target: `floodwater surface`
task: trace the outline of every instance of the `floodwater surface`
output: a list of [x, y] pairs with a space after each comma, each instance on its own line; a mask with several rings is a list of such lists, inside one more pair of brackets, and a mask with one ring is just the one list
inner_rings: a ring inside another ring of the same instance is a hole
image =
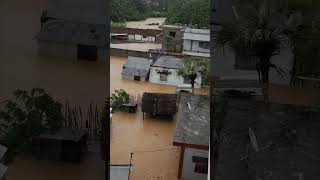
[[[72, 104], [76, 104], [84, 107], [88, 106], [91, 100], [95, 101], [99, 105], [103, 105], [107, 92], [107, 70], [104, 64], [99, 64], [95, 62], [75, 62], [69, 59], [45, 58], [37, 56], [35, 36], [40, 29], [40, 18], [42, 10], [47, 9], [48, 0], [0, 0], [0, 22], [1, 26], [0, 31], [0, 102], [9, 98], [14, 90], [18, 88], [24, 89], [37, 88], [43, 88], [56, 99], [62, 102], [67, 99]], [[83, 163], [79, 164], [66, 163], [53, 161], [38, 160], [27, 154], [21, 154], [16, 157], [14, 162], [9, 165], [7, 179], [14, 180], [19, 180], [23, 179], [28, 180], [70, 180], [74, 179], [81, 180], [100, 180], [104, 178], [104, 164], [100, 157], [99, 153], [95, 152], [88, 152]]]
[[[113, 115], [111, 125], [111, 164], [130, 164], [130, 154], [133, 153], [132, 161], [133, 167], [130, 178], [133, 180], [149, 180], [154, 179], [173, 180], [177, 180], [178, 171], [180, 150], [177, 146], [173, 146], [173, 138], [175, 133], [176, 121], [175, 119], [151, 119], [147, 115], [143, 121], [143, 115], [140, 108], [139, 108], [136, 113], [116, 112]], [[147, 82], [127, 80], [122, 80], [121, 75], [122, 67], [127, 60], [127, 58], [115, 57], [111, 57], [110, 66], [111, 84], [111, 93], [115, 90], [123, 89], [132, 95], [141, 95], [145, 92], [170, 93], [175, 93], [175, 86], [164, 85]], [[194, 93], [201, 94], [208, 94], [208, 89], [196, 89]]]

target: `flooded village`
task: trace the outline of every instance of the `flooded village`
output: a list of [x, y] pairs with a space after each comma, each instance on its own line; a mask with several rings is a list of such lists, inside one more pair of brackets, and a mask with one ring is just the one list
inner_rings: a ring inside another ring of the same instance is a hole
[[[138, 101], [142, 101], [143, 92], [148, 92], [163, 95], [170, 94], [176, 97], [177, 93], [177, 85], [185, 85], [186, 91], [191, 91], [191, 86], [188, 79], [182, 79], [176, 82], [166, 84], [162, 78], [162, 83], [149, 83], [149, 72], [147, 81], [130, 80], [122, 78], [122, 72], [129, 58], [136, 57], [147, 59], [151, 61], [157, 60], [159, 54], [157, 50], [163, 48], [162, 26], [166, 18], [152, 18], [145, 21], [128, 22], [127, 29], [138, 29], [136, 34], [128, 35], [128, 40], [123, 41], [119, 40], [112, 41], [110, 45], [111, 56], [107, 57], [108, 51], [104, 48], [109, 47], [99, 40], [95, 41], [90, 40], [86, 31], [95, 34], [93, 38], [104, 39], [108, 36], [106, 26], [100, 24], [106, 19], [104, 15], [93, 22], [90, 18], [76, 16], [78, 12], [68, 9], [68, 3], [55, 3], [51, 1], [40, 1], [36, 0], [32, 3], [16, 1], [2, 1], [0, 6], [1, 12], [1, 38], [2, 42], [0, 48], [1, 55], [0, 80], [1, 84], [0, 100], [4, 105], [8, 99], [13, 98], [13, 93], [16, 89], [29, 90], [36, 88], [44, 89], [51, 97], [63, 104], [66, 102], [81, 107], [84, 115], [92, 102], [101, 110], [104, 105], [108, 93], [112, 94], [117, 90], [123, 89]], [[182, 166], [181, 146], [174, 145], [174, 139], [176, 135], [177, 112], [172, 113], [172, 117], [155, 117], [143, 112], [141, 102], [135, 113], [131, 113], [120, 111], [113, 112], [110, 124], [111, 169], [111, 179], [139, 179], [176, 179], [181, 176]], [[87, 142], [87, 150], [83, 155], [81, 163], [70, 163], [65, 161], [44, 159], [28, 152], [20, 152], [14, 158], [13, 162], [9, 164], [6, 174], [6, 179], [103, 179], [105, 175], [105, 162], [101, 157], [100, 142], [90, 139], [83, 139], [80, 129], [79, 134], [81, 141]], [[41, 135], [41, 143], [47, 143], [43, 138], [49, 138], [61, 141], [60, 130], [57, 134]], [[195, 90], [195, 94], [209, 95], [209, 87], [200, 88], [200, 83]], [[106, 62], [110, 58], [110, 83], [107, 80]], [[183, 65], [180, 58], [173, 71], [177, 72]], [[182, 48], [179, 53], [164, 54], [169, 57], [182, 56]], [[73, 124], [74, 127], [88, 129], [88, 125], [84, 124]], [[67, 139], [68, 130], [61, 131]], [[144, 33], [151, 29], [152, 37]], [[40, 148], [45, 147], [39, 144], [31, 144]], [[92, 45], [98, 46], [97, 50], [91, 49]], [[98, 17], [103, 9], [94, 14]], [[78, 8], [83, 8], [83, 4], [79, 4]], [[178, 108], [173, 100], [171, 104]], [[150, 49], [156, 51], [150, 54]], [[181, 35], [180, 42], [184, 43]], [[45, 16], [54, 17], [45, 19]], [[132, 168], [128, 169], [130, 162]], [[197, 101], [192, 106], [197, 106]], [[62, 149], [67, 147], [63, 144]], [[77, 117], [83, 119], [82, 115]], [[111, 29], [111, 39], [113, 34]], [[159, 32], [156, 36], [152, 36]]]
[[[244, 161], [257, 164], [257, 173], [264, 174], [263, 167], [278, 171], [262, 164], [269, 159], [259, 159], [259, 153], [274, 153], [267, 148], [276, 144], [268, 135], [268, 128], [284, 134], [289, 139], [297, 134], [304, 138], [312, 135], [310, 142], [317, 134], [314, 128], [309, 128], [311, 133], [304, 133], [302, 127], [310, 127], [300, 121], [305, 112], [302, 107], [308, 107], [320, 102], [320, 93], [316, 83], [309, 83], [315, 79], [298, 80], [296, 87], [290, 84], [290, 60], [282, 61], [279, 65], [285, 69], [286, 75], [284, 79], [280, 78], [271, 70], [269, 89], [270, 110], [262, 101], [263, 94], [256, 69], [228, 53], [214, 53], [210, 40], [213, 36], [209, 29], [209, 22], [195, 26], [187, 23], [174, 23], [164, 16], [148, 17], [127, 21], [110, 27], [107, 13], [110, 7], [106, 3], [99, 0], [64, 1], [60, 0], [33, 0], [26, 2], [19, 0], [2, 0], [0, 4], [0, 98], [0, 145], [0, 166], [0, 179], [4, 177], [9, 180], [30, 179], [36, 180], [105, 179], [106, 167], [110, 168], [110, 180], [205, 180], [210, 179], [210, 166], [216, 165], [217, 179], [228, 179], [232, 169], [235, 175], [247, 178], [251, 172], [243, 165]], [[228, 132], [241, 133], [242, 142], [231, 138], [221, 144], [221, 149], [213, 148], [215, 153], [222, 153], [219, 161], [211, 164], [209, 153], [210, 133], [213, 129], [209, 122], [212, 117], [224, 119], [227, 125], [222, 128], [222, 134], [228, 137]], [[265, 146], [263, 150], [259, 149], [252, 153], [250, 147], [254, 133], [261, 138]], [[222, 94], [230, 101], [229, 108], [225, 110], [219, 98]], [[160, 0], [151, 0], [149, 6], [165, 9]], [[320, 126], [314, 119], [318, 115], [311, 114], [308, 118], [315, 128]], [[106, 162], [107, 151], [105, 147], [108, 142], [110, 146], [110, 162]], [[211, 11], [207, 10], [189, 13], [201, 16]], [[212, 104], [216, 110], [214, 116], [209, 112]], [[214, 91], [210, 93], [210, 80], [213, 80]], [[180, 9], [193, 7], [186, 3]], [[232, 8], [225, 4], [222, 9], [227, 7], [226, 12]], [[247, 154], [242, 153], [245, 142]], [[313, 164], [318, 162], [310, 155]], [[288, 125], [282, 133], [283, 124]], [[239, 167], [234, 169], [230, 168], [233, 164]], [[216, 18], [220, 19], [220, 9]], [[239, 152], [229, 150], [238, 148]], [[201, 8], [210, 6], [202, 4]], [[123, 13], [119, 13], [120, 21]], [[251, 94], [247, 100], [249, 90]]]

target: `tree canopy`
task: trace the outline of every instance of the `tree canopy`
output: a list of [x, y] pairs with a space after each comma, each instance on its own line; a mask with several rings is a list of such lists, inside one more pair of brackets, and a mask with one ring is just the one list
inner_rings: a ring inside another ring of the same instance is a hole
[[168, 11], [166, 16], [167, 20], [167, 23], [175, 24], [176, 23], [190, 25], [197, 28], [209, 28], [210, 10], [210, 4], [209, 0], [172, 0], [168, 8]]
[[131, 21], [142, 20], [146, 18], [148, 13], [148, 5], [146, 0], [112, 0], [112, 9], [111, 20], [114, 22], [122, 22]]

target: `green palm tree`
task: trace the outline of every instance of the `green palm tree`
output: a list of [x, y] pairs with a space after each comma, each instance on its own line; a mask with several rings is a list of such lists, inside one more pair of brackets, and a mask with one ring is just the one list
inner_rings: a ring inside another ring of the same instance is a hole
[[201, 68], [200, 64], [196, 62], [191, 59], [186, 59], [183, 61], [183, 65], [182, 68], [179, 69], [178, 74], [179, 75], [183, 77], [188, 77], [190, 79], [190, 83], [192, 88], [192, 93], [194, 93], [194, 87], [195, 81], [198, 76], [198, 73], [201, 72]]
[[[275, 64], [270, 61], [272, 57], [279, 54], [279, 52], [285, 48], [290, 47], [290, 39], [288, 32], [289, 23], [293, 22], [292, 18], [288, 18], [279, 12], [280, 13], [271, 13], [271, 9], [268, 0], [257, 0], [252, 3], [246, 3], [246, 5], [240, 6], [235, 11], [236, 20], [231, 22], [222, 22], [220, 27], [212, 32], [213, 34], [213, 42], [216, 50], [226, 47], [230, 48], [238, 56], [246, 58], [256, 56], [258, 60], [256, 65], [256, 69], [258, 73], [260, 83], [262, 87], [265, 101], [268, 102], [268, 95], [269, 73], [271, 69], [275, 69], [280, 75], [284, 75], [284, 71]], [[277, 21], [282, 18], [282, 21]]]

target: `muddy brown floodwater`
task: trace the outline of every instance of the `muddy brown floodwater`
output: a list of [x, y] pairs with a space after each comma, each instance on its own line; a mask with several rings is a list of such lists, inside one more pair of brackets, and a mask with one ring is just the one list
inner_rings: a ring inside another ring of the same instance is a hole
[[[132, 161], [133, 169], [131, 176], [131, 180], [149, 180], [153, 179], [170, 180], [176, 180], [178, 172], [178, 164], [180, 151], [177, 147], [172, 145], [175, 131], [176, 121], [168, 119], [155, 120], [147, 117], [143, 120], [141, 109], [138, 109], [137, 113], [132, 114], [123, 112], [117, 112], [113, 114], [111, 126], [111, 164], [129, 164], [130, 158], [130, 153], [134, 152]], [[111, 85], [111, 92], [118, 89], [123, 89], [130, 94], [136, 95], [140, 94], [141, 95], [145, 92], [175, 93], [175, 86], [170, 86], [138, 81], [124, 80], [121, 79], [121, 71], [123, 66], [127, 60], [127, 58], [111, 57], [110, 65]], [[208, 94], [208, 89], [196, 89], [194, 93], [201, 94]]]
[[[0, 3], [0, 94], [0, 102], [9, 98], [13, 90], [17, 88], [27, 89], [37, 87], [46, 89], [53, 97], [61, 101], [68, 99], [70, 103], [79, 105], [86, 107], [92, 100], [101, 105], [103, 104], [107, 93], [107, 86], [109, 82], [106, 81], [107, 70], [104, 64], [85, 62], [74, 62], [66, 59], [44, 58], [37, 57], [35, 35], [40, 29], [40, 18], [42, 10], [47, 9], [47, 0], [1, 0]], [[27, 154], [20, 154], [9, 167], [7, 179], [14, 180], [45, 180], [70, 180], [74, 179], [81, 180], [100, 180], [104, 178], [104, 165], [96, 151], [92, 151], [87, 154], [83, 163], [79, 164], [74, 164], [52, 161], [38, 160]]]

